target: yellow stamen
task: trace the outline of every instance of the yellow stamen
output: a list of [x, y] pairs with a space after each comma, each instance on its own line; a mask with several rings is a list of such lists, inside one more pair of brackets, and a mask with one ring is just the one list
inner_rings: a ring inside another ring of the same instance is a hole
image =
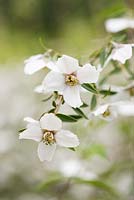
[[70, 86], [74, 86], [78, 84], [79, 82], [76, 76], [72, 74], [68, 75], [66, 75], [65, 79], [65, 83]]

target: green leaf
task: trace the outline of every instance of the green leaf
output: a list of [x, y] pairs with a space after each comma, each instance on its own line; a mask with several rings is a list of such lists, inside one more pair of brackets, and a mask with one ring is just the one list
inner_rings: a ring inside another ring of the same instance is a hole
[[75, 151], [77, 150], [73, 147], [69, 147], [68, 149], [74, 151]]
[[50, 188], [61, 182], [63, 179], [60, 175], [52, 175], [54, 176], [50, 176], [50, 178], [46, 181], [45, 182], [40, 184], [37, 188], [37, 191], [41, 191], [39, 192], [44, 191], [45, 191], [49, 189], [52, 189]]
[[78, 184], [84, 184], [96, 187], [97, 188], [107, 192], [114, 196], [118, 197], [119, 195], [115, 189], [111, 186], [106, 183], [101, 181], [102, 180], [90, 180], [79, 178], [75, 177], [77, 178], [73, 178], [74, 182]]
[[97, 100], [96, 95], [93, 95], [92, 97], [90, 107], [92, 111], [96, 106], [97, 104]]
[[119, 34], [114, 34], [113, 37], [113, 41], [120, 43], [123, 42], [123, 43], [126, 42], [127, 38], [127, 34], [123, 34], [117, 33]]
[[80, 108], [72, 108], [77, 114], [86, 119], [88, 119], [86, 115], [84, 113]]
[[49, 113], [54, 113], [55, 109], [56, 108], [52, 108], [52, 109], [47, 112]]
[[55, 101], [52, 102], [53, 107], [57, 108], [55, 107], [57, 106]]
[[85, 83], [81, 85], [83, 86], [82, 87], [92, 93], [97, 94], [98, 94], [98, 92], [96, 86], [93, 84]]
[[104, 95], [105, 96], [109, 96], [117, 94], [117, 92], [115, 91], [111, 91], [109, 87], [109, 90], [100, 90], [100, 94]]
[[42, 100], [42, 102], [45, 102], [49, 100], [54, 96], [52, 95], [47, 98]]
[[78, 119], [73, 116], [73, 117], [69, 115], [66, 115], [59, 113], [58, 112], [57, 117], [58, 117], [64, 122], [77, 122]]
[[102, 68], [104, 64], [106, 59], [106, 53], [104, 47], [101, 51], [100, 56], [100, 62]]
[[22, 128], [24, 129], [20, 129], [18, 132], [20, 133], [26, 130], [26, 128]]
[[78, 115], [69, 115], [69, 116], [78, 120], [82, 118], [82, 116]]
[[82, 106], [79, 107], [83, 108], [88, 107], [88, 104], [84, 103], [83, 102]]

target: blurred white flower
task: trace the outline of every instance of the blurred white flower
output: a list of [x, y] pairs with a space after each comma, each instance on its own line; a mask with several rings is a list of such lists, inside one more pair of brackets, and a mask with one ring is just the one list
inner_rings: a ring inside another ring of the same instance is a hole
[[113, 42], [114, 49], [112, 51], [111, 56], [110, 54], [111, 58], [111, 59], [121, 62], [123, 64], [125, 64], [126, 60], [130, 59], [132, 56], [132, 47], [134, 47], [134, 44], [120, 44]]
[[60, 168], [61, 173], [66, 177], [77, 177], [82, 178], [86, 180], [93, 180], [98, 177], [97, 176], [95, 173], [94, 173], [86, 169], [85, 164], [85, 162], [83, 166], [83, 162], [80, 160], [76, 160], [72, 159], [74, 160], [69, 159], [71, 160], [66, 160], [65, 162], [65, 160], [61, 163]]
[[62, 121], [56, 116], [52, 113], [47, 113], [41, 117], [39, 121], [37, 121], [33, 119], [28, 117], [24, 119], [24, 120], [28, 122], [27, 129], [20, 133], [19, 139], [31, 139], [36, 141], [39, 142], [38, 149], [38, 154], [40, 161], [51, 161], [56, 149], [56, 145], [62, 146], [65, 147], [75, 147], [79, 145], [79, 141], [76, 135], [71, 132], [67, 130], [63, 130], [62, 127]]
[[52, 61], [50, 57], [49, 57], [45, 54], [40, 54], [32, 56], [30, 58], [24, 61], [25, 66], [24, 69], [24, 73], [28, 75], [31, 75], [40, 70], [44, 68], [44, 67], [53, 68], [54, 63]]
[[107, 121], [110, 121], [116, 118], [117, 117], [117, 113], [115, 107], [111, 104], [102, 104], [104, 105], [100, 105], [96, 110], [89, 114], [89, 119], [93, 118], [94, 117], [98, 117]]
[[104, 64], [103, 68], [105, 68], [111, 60], [118, 61], [122, 63], [123, 64], [125, 64], [126, 61], [132, 57], [132, 49], [134, 46], [134, 44], [122, 44], [114, 42], [112, 42], [112, 43], [114, 47], [112, 50], [111, 54], [110, 54]]
[[123, 116], [125, 117], [130, 116], [134, 116], [134, 102], [128, 101], [120, 101], [116, 102], [104, 104], [98, 107], [96, 110], [89, 114], [89, 119], [91, 119], [93, 117], [98, 117], [107, 121], [110, 121], [118, 117], [119, 116]]
[[80, 107], [82, 104], [80, 93], [81, 84], [86, 83], [96, 83], [98, 79], [100, 71], [101, 70], [98, 70], [93, 66], [89, 64], [86, 64], [82, 67], [79, 66], [78, 60], [69, 56], [65, 55], [64, 55], [60, 58], [59, 58], [55, 65], [55, 67], [52, 71], [48, 73], [43, 82], [43, 86], [49, 91], [57, 91], [62, 95], [63, 95], [65, 102], [72, 107]]
[[133, 30], [134, 26], [134, 19], [128, 18], [114, 18], [106, 20], [105, 25], [106, 30], [109, 32], [114, 33], [119, 32], [128, 28], [132, 28]]

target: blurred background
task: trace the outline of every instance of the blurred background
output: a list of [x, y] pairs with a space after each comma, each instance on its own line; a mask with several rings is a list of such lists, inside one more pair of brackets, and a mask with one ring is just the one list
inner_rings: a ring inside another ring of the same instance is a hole
[[[48, 109], [48, 105], [41, 102], [44, 96], [33, 93], [34, 87], [42, 81], [43, 74], [39, 72], [32, 76], [28, 77], [24, 75], [23, 68], [23, 61], [30, 56], [36, 54], [44, 52], [46, 47], [54, 49], [66, 54], [82, 59], [90, 54], [96, 49], [100, 48], [104, 43], [109, 34], [105, 32], [104, 21], [109, 18], [119, 16], [131, 10], [134, 6], [134, 0], [101, 0], [97, 1], [87, 0], [21, 0], [0, 0], [0, 200], [64, 200], [68, 199], [73, 200], [79, 199], [104, 200], [134, 200], [134, 124], [132, 118], [119, 120], [111, 123], [106, 123], [102, 121], [97, 121], [87, 124], [83, 127], [83, 121], [78, 122], [74, 126], [70, 124], [65, 125], [78, 134], [81, 140], [81, 145], [76, 152], [59, 148], [56, 153], [54, 160], [50, 163], [40, 163], [36, 152], [37, 144], [31, 141], [18, 141], [18, 130], [24, 127], [23, 118], [27, 116], [38, 118], [42, 113]], [[71, 178], [75, 175], [75, 179]]]

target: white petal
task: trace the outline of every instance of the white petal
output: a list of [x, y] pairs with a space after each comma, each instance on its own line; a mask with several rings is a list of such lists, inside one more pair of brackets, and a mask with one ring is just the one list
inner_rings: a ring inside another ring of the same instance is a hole
[[107, 104], [105, 104], [100, 106], [93, 112], [92, 113], [96, 116], [98, 116], [104, 113], [107, 109], [109, 105]]
[[134, 19], [128, 19], [128, 27], [133, 29], [134, 27]]
[[76, 86], [66, 86], [65, 91], [64, 89], [63, 95], [65, 102], [72, 107], [77, 108], [75, 107], [79, 107], [83, 104], [82, 103], [80, 96], [80, 86], [78, 85]]
[[43, 85], [39, 85], [35, 87], [34, 91], [38, 93], [43, 93], [44, 89]]
[[34, 118], [29, 117], [25, 117], [24, 120], [25, 121], [29, 123], [31, 123], [38, 124], [39, 122], [38, 121], [33, 119]]
[[57, 65], [57, 67], [61, 73], [70, 74], [78, 70], [79, 68], [78, 60], [72, 57], [65, 55], [64, 55], [60, 58], [59, 58], [56, 65]]
[[128, 20], [125, 18], [117, 18], [113, 19], [108, 19], [105, 23], [105, 27], [108, 32], [110, 32], [115, 33], [123, 30], [127, 28], [128, 28], [129, 24], [128, 25]]
[[67, 130], [62, 130], [58, 132], [55, 134], [56, 143], [60, 146], [67, 147], [77, 147], [79, 144], [79, 140], [77, 136], [71, 132]]
[[62, 121], [56, 116], [52, 113], [48, 113], [44, 115], [43, 115], [40, 120], [40, 124], [42, 129], [51, 130], [49, 131], [53, 130], [51, 131], [55, 130], [56, 131], [61, 129], [62, 127]]
[[77, 72], [77, 77], [79, 81], [81, 84], [84, 83], [96, 83], [98, 80], [99, 75], [100, 71], [99, 70], [95, 70], [97, 69], [93, 66], [89, 64], [85, 64], [84, 66], [80, 68]]
[[128, 101], [122, 101], [115, 103], [115, 106], [117, 110], [118, 114], [122, 115], [123, 116], [134, 116], [134, 102]]
[[29, 126], [26, 130], [21, 133], [20, 132], [19, 139], [31, 139], [35, 141], [40, 142], [42, 138], [42, 132], [40, 127], [36, 125], [33, 124]]
[[61, 74], [57, 72], [52, 71], [48, 73], [43, 82], [43, 86], [49, 91], [57, 91], [61, 93], [61, 95], [63, 91], [65, 86], [65, 79], [64, 75]]
[[46, 87], [42, 84], [43, 85], [36, 86], [34, 89], [35, 92], [40, 93], [46, 93], [44, 94], [48, 93], [46, 94], [51, 95], [53, 93], [49, 91], [51, 90], [47, 90], [47, 88], [44, 88]]
[[113, 60], [115, 60], [120, 61], [123, 65], [126, 61], [126, 60], [130, 59], [132, 56], [132, 46], [128, 44], [118, 44], [118, 46], [116, 46], [115, 50], [114, 48], [111, 54]]
[[38, 146], [38, 150], [37, 150], [40, 161], [51, 161], [55, 152], [56, 148], [56, 144], [48, 145], [44, 144], [46, 143], [40, 142]]
[[43, 54], [38, 54], [33, 56], [32, 56], [24, 61], [25, 65], [26, 64], [35, 60], [41, 59], [43, 56]]
[[31, 75], [38, 71], [46, 66], [47, 63], [44, 59], [42, 54], [38, 54], [40, 55], [36, 55], [31, 57], [24, 62], [25, 64], [24, 70], [25, 74]]

